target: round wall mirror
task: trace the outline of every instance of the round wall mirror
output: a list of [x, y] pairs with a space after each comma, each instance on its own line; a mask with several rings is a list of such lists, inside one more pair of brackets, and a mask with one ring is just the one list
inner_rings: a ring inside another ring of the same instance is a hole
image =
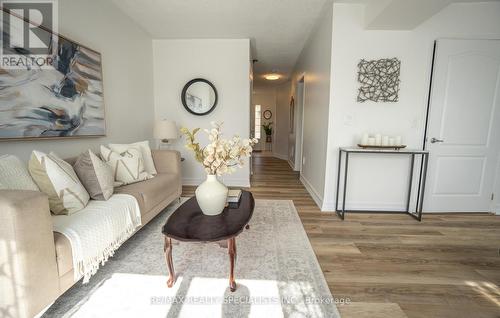
[[269, 110], [265, 110], [267, 111], [264, 111], [263, 115], [264, 119], [268, 120], [272, 118], [272, 112]]
[[212, 83], [205, 79], [197, 78], [188, 82], [184, 87], [182, 91], [181, 96], [182, 103], [186, 109], [186, 110], [195, 115], [205, 115], [211, 112], [216, 106], [218, 98], [217, 92], [215, 87]]

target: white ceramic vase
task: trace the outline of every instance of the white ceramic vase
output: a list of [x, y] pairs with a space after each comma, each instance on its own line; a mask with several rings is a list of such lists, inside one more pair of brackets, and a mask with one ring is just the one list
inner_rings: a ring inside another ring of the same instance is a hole
[[216, 175], [207, 175], [207, 179], [201, 184], [197, 188], [195, 192], [196, 198], [199, 205], [202, 211], [206, 215], [217, 215], [221, 213], [224, 209], [227, 200], [228, 190], [226, 186], [218, 180]]

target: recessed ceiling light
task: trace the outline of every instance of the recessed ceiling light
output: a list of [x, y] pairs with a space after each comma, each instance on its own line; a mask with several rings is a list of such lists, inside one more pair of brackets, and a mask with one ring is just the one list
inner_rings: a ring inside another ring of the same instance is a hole
[[272, 80], [270, 81], [277, 80], [281, 77], [279, 74], [278, 74], [269, 74], [264, 76], [266, 80]]

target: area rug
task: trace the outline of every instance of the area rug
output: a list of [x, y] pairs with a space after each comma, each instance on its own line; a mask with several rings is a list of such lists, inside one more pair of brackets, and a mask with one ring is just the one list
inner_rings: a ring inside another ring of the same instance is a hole
[[43, 317], [329, 317], [340, 317], [314, 253], [292, 201], [270, 200], [257, 200], [250, 227], [237, 237], [236, 242], [238, 252], [235, 269], [237, 288], [236, 292], [230, 292], [228, 285], [229, 259], [226, 249], [215, 243], [174, 243], [173, 248], [173, 258], [177, 279], [173, 288], [166, 288], [167, 270], [163, 253], [163, 238], [160, 229], [177, 205], [169, 207], [126, 242], [87, 284], [78, 283], [65, 293], [49, 308]]

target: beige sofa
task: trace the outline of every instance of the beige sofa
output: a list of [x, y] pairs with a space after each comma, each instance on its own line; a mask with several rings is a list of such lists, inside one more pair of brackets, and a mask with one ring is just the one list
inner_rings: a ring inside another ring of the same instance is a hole
[[[32, 317], [39, 313], [75, 283], [74, 278], [71, 245], [67, 238], [61, 234], [53, 231], [52, 222], [47, 196], [41, 192], [13, 190], [0, 190], [0, 313], [16, 317]], [[180, 154], [176, 151], [162, 150], [153, 150], [153, 157], [158, 174], [152, 179], [116, 188], [114, 193], [125, 193], [134, 196], [139, 203], [143, 227], [147, 223], [173, 201], [180, 198], [182, 189], [181, 182]]]

